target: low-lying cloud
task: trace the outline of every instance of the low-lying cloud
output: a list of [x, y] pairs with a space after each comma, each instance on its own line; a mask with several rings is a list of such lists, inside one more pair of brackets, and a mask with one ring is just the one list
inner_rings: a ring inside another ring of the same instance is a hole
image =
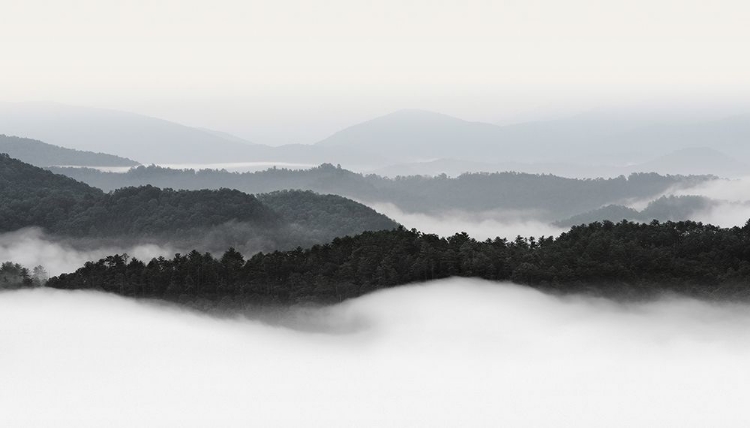
[[403, 225], [408, 229], [415, 228], [423, 232], [436, 234], [442, 236], [451, 236], [459, 232], [465, 232], [477, 240], [493, 239], [499, 237], [514, 240], [519, 235], [525, 237], [556, 236], [568, 229], [557, 227], [546, 222], [535, 219], [533, 213], [513, 212], [487, 212], [475, 213], [455, 211], [441, 214], [408, 213], [389, 203], [367, 204], [374, 209]]
[[114, 427], [121, 426], [316, 426], [337, 427], [390, 426], [419, 427], [459, 426], [608, 427], [658, 426], [663, 427], [747, 426], [750, 420], [745, 398], [750, 395], [750, 307], [738, 304], [712, 304], [677, 297], [644, 304], [619, 304], [603, 299], [549, 296], [526, 287], [459, 279], [382, 291], [307, 315], [344, 327], [335, 333], [307, 332], [240, 319], [220, 320], [170, 307], [92, 292], [70, 292], [42, 289], [0, 293], [0, 401], [2, 426]]
[[10, 261], [31, 268], [35, 266], [42, 265], [50, 275], [72, 272], [81, 267], [88, 261], [96, 261], [109, 255], [126, 253], [131, 256], [146, 261], [159, 256], [172, 256], [175, 252], [173, 248], [151, 244], [120, 246], [105, 244], [97, 245], [93, 242], [88, 242], [81, 248], [73, 243], [49, 237], [40, 228], [28, 228], [0, 235], [0, 262]]
[[714, 199], [733, 201], [750, 201], [750, 177], [742, 177], [735, 179], [719, 179], [706, 181], [692, 187], [676, 190], [670, 193], [677, 195], [696, 195], [708, 197]]

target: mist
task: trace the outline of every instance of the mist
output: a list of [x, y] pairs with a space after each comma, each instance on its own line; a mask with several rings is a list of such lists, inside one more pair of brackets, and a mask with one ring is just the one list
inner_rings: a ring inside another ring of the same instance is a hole
[[445, 426], [624, 427], [657, 425], [662, 427], [745, 426], [750, 420], [745, 404], [750, 388], [750, 312], [746, 305], [706, 303], [672, 296], [642, 304], [623, 304], [587, 297], [553, 297], [525, 287], [462, 279], [454, 279], [378, 292], [328, 308], [307, 310], [296, 317], [325, 318], [333, 325], [354, 327], [347, 330], [307, 332], [241, 319], [217, 319], [168, 306], [97, 293], [39, 289], [0, 293], [0, 364], [2, 420], [5, 426], [290, 426]]
[[705, 196], [711, 198], [732, 201], [750, 201], [750, 177], [746, 176], [734, 179], [721, 179], [711, 180], [692, 187], [674, 190], [674, 194], [679, 195], [694, 195]]
[[555, 226], [543, 221], [535, 219], [535, 212], [513, 211], [503, 211], [471, 212], [455, 210], [447, 213], [431, 215], [431, 214], [405, 212], [394, 205], [389, 203], [367, 203], [370, 207], [396, 221], [408, 229], [415, 228], [425, 233], [432, 233], [441, 236], [451, 236], [459, 232], [465, 232], [474, 239], [480, 240], [493, 239], [497, 237], [514, 240], [519, 235], [525, 237], [556, 236], [569, 229]]
[[714, 179], [689, 187], [677, 187], [670, 189], [656, 197], [629, 201], [624, 205], [639, 210], [643, 210], [651, 202], [663, 196], [700, 196], [712, 199], [712, 203], [709, 208], [695, 212], [690, 216], [691, 220], [707, 223], [722, 227], [744, 226], [750, 217], [750, 177], [742, 177], [734, 179]]
[[77, 248], [74, 242], [68, 242], [48, 236], [40, 228], [28, 228], [0, 235], [0, 261], [10, 261], [28, 267], [42, 265], [51, 276], [72, 272], [83, 266], [86, 261], [97, 261], [110, 255], [126, 253], [141, 260], [148, 261], [155, 257], [164, 256], [173, 256], [176, 252], [173, 247], [153, 244], [118, 246], [104, 244], [96, 245], [89, 243], [83, 248]]

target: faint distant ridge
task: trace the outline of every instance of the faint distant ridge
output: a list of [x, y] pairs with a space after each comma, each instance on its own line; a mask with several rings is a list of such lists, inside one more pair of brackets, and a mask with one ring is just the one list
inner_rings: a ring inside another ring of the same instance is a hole
[[532, 163], [510, 162], [495, 163], [446, 158], [427, 161], [395, 164], [372, 171], [377, 174], [391, 177], [417, 175], [435, 176], [445, 174], [456, 177], [464, 173], [513, 171], [535, 174], [551, 174], [565, 177], [588, 178], [614, 177], [636, 173], [656, 173], [664, 175], [713, 175], [727, 178], [746, 176], [750, 171], [750, 165], [724, 153], [708, 147], [691, 147], [670, 152], [659, 156], [652, 156], [650, 160], [626, 165], [570, 163]]
[[735, 159], [717, 150], [707, 147], [690, 147], [675, 151], [659, 157], [651, 161], [640, 164], [637, 167], [639, 171], [657, 171], [661, 173], [676, 174], [715, 174], [720, 173], [724, 176], [734, 176], [747, 175], [750, 171], [750, 165]]
[[393, 153], [395, 157], [408, 156], [412, 158], [420, 158], [451, 157], [468, 145], [473, 148], [498, 148], [503, 141], [502, 127], [486, 123], [467, 121], [443, 114], [422, 110], [404, 109], [348, 127], [320, 141], [315, 145], [329, 147], [354, 147], [367, 152], [375, 153], [388, 152]]
[[[467, 121], [439, 113], [420, 110], [400, 110], [346, 128], [318, 142], [315, 146], [357, 149], [363, 153], [390, 155], [390, 165], [431, 161], [438, 159], [487, 164], [518, 164], [530, 168], [526, 172], [539, 172], [537, 165], [550, 166], [557, 172], [562, 170], [559, 164], [572, 164], [588, 166], [604, 165], [621, 168], [646, 162], [661, 154], [695, 148], [708, 147], [741, 159], [750, 159], [750, 116], [739, 115], [717, 119], [699, 115], [690, 117], [659, 112], [651, 114], [623, 111], [598, 111], [552, 120], [528, 122], [501, 126], [487, 123]], [[479, 165], [469, 165], [474, 171]], [[682, 170], [689, 164], [683, 163]]]
[[0, 129], [7, 133], [33, 138], [52, 144], [79, 150], [101, 151], [123, 157], [138, 159], [145, 163], [224, 162], [264, 157], [266, 146], [256, 145], [213, 131], [208, 131], [153, 117], [114, 110], [72, 106], [54, 103], [0, 103]]
[[37, 140], [0, 134], [0, 153], [6, 153], [12, 157], [33, 165], [41, 167], [56, 166], [114, 167], [127, 167], [140, 165], [135, 161], [130, 159], [108, 154], [70, 149], [49, 144]]

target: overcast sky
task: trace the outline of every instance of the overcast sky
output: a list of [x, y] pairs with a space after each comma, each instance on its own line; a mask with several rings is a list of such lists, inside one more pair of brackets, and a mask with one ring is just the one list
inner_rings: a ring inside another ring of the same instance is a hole
[[315, 141], [344, 126], [401, 108], [431, 109], [463, 118], [497, 123], [551, 117], [607, 104], [650, 102], [742, 102], [750, 98], [750, 56], [748, 52], [750, 3], [745, 0], [692, 1], [688, 0], [447, 1], [395, 0], [365, 1], [341, 0], [206, 1], [4, 0], [0, 17], [0, 101], [51, 101], [133, 111], [193, 125], [224, 130], [255, 141], [272, 144]]

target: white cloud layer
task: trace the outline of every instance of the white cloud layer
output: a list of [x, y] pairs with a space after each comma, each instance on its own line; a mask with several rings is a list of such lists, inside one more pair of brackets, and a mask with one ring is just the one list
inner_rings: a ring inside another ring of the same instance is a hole
[[604, 300], [577, 297], [557, 298], [518, 286], [457, 279], [384, 291], [310, 314], [339, 326], [356, 326], [349, 334], [307, 333], [245, 320], [220, 320], [100, 293], [39, 290], [0, 293], [0, 404], [1, 426], [111, 427], [150, 426], [200, 427], [215, 426], [438, 427], [442, 426], [617, 427], [652, 426], [669, 427], [746, 426], [750, 421], [745, 399], [750, 393], [750, 313], [746, 305], [705, 303], [677, 298], [645, 304], [623, 305]]
[[163, 256], [167, 257], [175, 254], [174, 249], [151, 244], [120, 246], [105, 245], [89, 246], [85, 250], [77, 249], [65, 242], [50, 240], [39, 228], [28, 228], [0, 235], [0, 262], [8, 261], [20, 264], [28, 268], [41, 265], [45, 268], [50, 275], [72, 272], [81, 267], [88, 261], [97, 261], [110, 255], [126, 253], [143, 261], [149, 261], [154, 257]]
[[440, 214], [408, 213], [389, 203], [367, 203], [368, 206], [398, 222], [408, 229], [414, 228], [426, 233], [432, 233], [442, 236], [451, 236], [459, 232], [465, 232], [477, 240], [493, 239], [499, 237], [512, 240], [519, 236], [527, 237], [556, 236], [569, 229], [556, 227], [550, 224], [534, 219], [533, 213], [513, 212], [491, 212], [473, 213], [461, 211]]

